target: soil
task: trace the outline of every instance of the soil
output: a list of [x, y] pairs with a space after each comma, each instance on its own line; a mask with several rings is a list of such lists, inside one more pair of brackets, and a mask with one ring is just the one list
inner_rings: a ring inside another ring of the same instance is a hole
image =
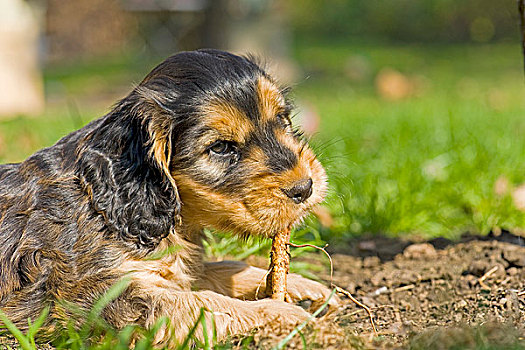
[[[466, 236], [459, 242], [452, 242], [442, 238], [418, 243], [381, 237], [351, 241], [340, 244], [331, 252], [334, 269], [333, 283], [349, 291], [353, 296], [371, 309], [378, 331], [374, 334], [367, 312], [343, 296], [344, 307], [312, 322], [303, 333], [311, 348], [334, 349], [481, 349], [525, 349], [525, 239], [507, 232], [482, 237]], [[284, 337], [290, 330], [270, 329], [261, 329], [242, 345], [252, 348], [269, 348]], [[314, 264], [326, 264], [326, 257], [319, 254], [301, 259]], [[303, 348], [302, 338], [297, 335], [290, 344], [290, 348]], [[325, 273], [322, 277], [329, 283], [329, 274]]]

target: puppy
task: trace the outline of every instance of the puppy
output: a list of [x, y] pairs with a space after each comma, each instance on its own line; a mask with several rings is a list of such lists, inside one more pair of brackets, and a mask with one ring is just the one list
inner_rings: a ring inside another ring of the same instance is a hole
[[[291, 103], [272, 78], [250, 59], [215, 50], [177, 53], [160, 64], [125, 98], [107, 115], [68, 135], [50, 147], [39, 151], [20, 164], [0, 165], [0, 307], [18, 327], [25, 329], [28, 317], [34, 320], [44, 307], [50, 307], [49, 330], [55, 329], [75, 315], [62, 301], [76, 304], [77, 308], [87, 310], [116, 282], [127, 276], [130, 282], [123, 294], [104, 309], [102, 317], [117, 329], [131, 323], [150, 328], [159, 317], [166, 316], [171, 324], [156, 336], [159, 343], [183, 339], [198, 317], [201, 307], [213, 313], [218, 337], [245, 332], [273, 321], [295, 324], [310, 315], [298, 306], [264, 298], [265, 271], [239, 262], [203, 263], [201, 240], [203, 228], [210, 227], [235, 233], [242, 237], [251, 236], [269, 237], [301, 221], [311, 208], [323, 200], [326, 189], [326, 173], [311, 150], [292, 127], [290, 120]], [[320, 284], [295, 275], [289, 275], [289, 292], [294, 301], [306, 299], [321, 301], [329, 295], [329, 290]]]

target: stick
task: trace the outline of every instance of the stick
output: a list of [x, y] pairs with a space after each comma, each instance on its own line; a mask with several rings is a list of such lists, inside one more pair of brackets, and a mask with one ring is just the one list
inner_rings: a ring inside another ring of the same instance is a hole
[[373, 329], [375, 335], [377, 336], [378, 332], [374, 322], [372, 313], [369, 307], [363, 304], [353, 297], [351, 293], [346, 290], [335, 285], [332, 285], [335, 289], [338, 292], [346, 296], [353, 302], [357, 305], [362, 308], [368, 313], [369, 319]]
[[498, 266], [495, 266], [492, 268], [487, 272], [480, 278], [479, 278], [478, 282], [482, 288], [491, 290], [490, 289], [490, 287], [483, 282], [495, 272], [498, 270]]
[[287, 292], [287, 275], [289, 271], [290, 256], [288, 244], [290, 239], [290, 229], [285, 230], [287, 231], [279, 232], [273, 237], [270, 258], [270, 265], [269, 270], [270, 272], [267, 277], [266, 284], [266, 294], [272, 297], [272, 299], [277, 300], [291, 302], [291, 299]]
[[295, 248], [309, 247], [320, 250], [321, 251], [327, 256], [330, 262], [330, 283], [331, 287], [333, 284], [333, 263], [332, 259], [330, 255], [326, 250], [327, 244], [323, 247], [316, 246], [311, 244], [304, 244], [298, 245], [291, 242], [286, 243]]
[[287, 292], [287, 286], [286, 279], [289, 269], [290, 256], [289, 245], [296, 248], [309, 247], [320, 250], [327, 256], [330, 262], [330, 273], [331, 277], [330, 284], [334, 290], [331, 295], [325, 303], [326, 305], [335, 291], [348, 297], [349, 299], [368, 313], [369, 319], [375, 335], [378, 335], [372, 313], [369, 307], [363, 304], [353, 297], [351, 293], [342, 288], [337, 286], [332, 282], [333, 274], [333, 262], [330, 254], [326, 251], [326, 247], [320, 247], [309, 244], [298, 245], [290, 242], [290, 230], [285, 231], [277, 234], [273, 237], [270, 257], [271, 259], [266, 281], [266, 294], [277, 300], [291, 302], [291, 299]]
[[273, 269], [273, 267], [272, 267], [268, 269], [268, 270], [265, 274], [260, 280], [257, 286], [255, 293], [255, 300], [258, 300], [258, 297], [259, 291], [263, 282], [264, 281], [265, 281], [270, 273]]

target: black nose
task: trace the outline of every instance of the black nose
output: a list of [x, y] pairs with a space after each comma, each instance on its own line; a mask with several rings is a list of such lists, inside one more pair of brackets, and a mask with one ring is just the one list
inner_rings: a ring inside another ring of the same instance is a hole
[[308, 199], [311, 195], [313, 190], [312, 189], [313, 182], [311, 178], [303, 180], [296, 183], [290, 188], [285, 189], [281, 189], [285, 194], [297, 204], [302, 203]]

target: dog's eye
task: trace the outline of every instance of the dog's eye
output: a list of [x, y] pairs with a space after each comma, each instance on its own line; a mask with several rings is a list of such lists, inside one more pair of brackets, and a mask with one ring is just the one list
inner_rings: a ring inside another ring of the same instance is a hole
[[219, 140], [212, 144], [209, 149], [212, 153], [214, 153], [218, 155], [225, 155], [232, 154], [236, 153], [236, 146], [232, 143], [234, 142]]

